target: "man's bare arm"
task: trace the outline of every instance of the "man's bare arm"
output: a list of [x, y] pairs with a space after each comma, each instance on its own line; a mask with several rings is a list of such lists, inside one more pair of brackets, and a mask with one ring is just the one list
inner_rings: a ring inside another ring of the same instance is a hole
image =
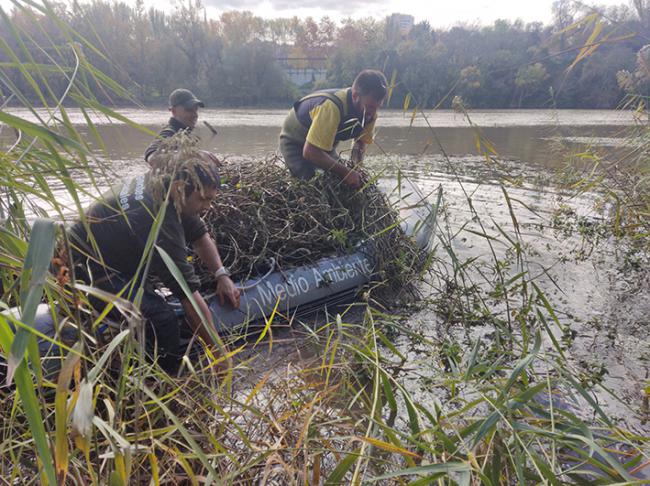
[[362, 184], [360, 176], [358, 172], [345, 166], [336, 160], [323, 150], [307, 142], [305, 142], [303, 149], [303, 157], [317, 167], [327, 171], [331, 171], [340, 177], [345, 184], [355, 189], [361, 187]]
[[[191, 244], [202, 262], [212, 274], [224, 266], [215, 243], [208, 233], [205, 234]], [[227, 275], [218, 277], [216, 291], [222, 305], [227, 299], [234, 308], [239, 308], [240, 300], [240, 290], [236, 287], [232, 281]]]
[[213, 273], [224, 265], [223, 264], [214, 240], [210, 237], [209, 233], [204, 233], [201, 237], [194, 241], [192, 245], [202, 262], [208, 269], [209, 271]]
[[[218, 342], [218, 335], [214, 340], [202, 322], [202, 317], [196, 311], [189, 299], [186, 298], [181, 300], [181, 303], [185, 312], [188, 323], [193, 332], [199, 335], [207, 345], [216, 348], [215, 354], [224, 353], [225, 360], [218, 365], [223, 372], [232, 367], [232, 360], [227, 356], [228, 348], [222, 342]], [[205, 301], [199, 292], [195, 291], [192, 295], [200, 312], [205, 319], [205, 324], [216, 331], [210, 310]]]

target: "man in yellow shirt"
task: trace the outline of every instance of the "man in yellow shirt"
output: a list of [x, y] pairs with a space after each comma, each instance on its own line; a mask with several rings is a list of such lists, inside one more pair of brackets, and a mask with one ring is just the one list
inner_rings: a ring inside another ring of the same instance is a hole
[[304, 179], [309, 179], [313, 177], [317, 168], [332, 172], [339, 176], [345, 184], [354, 189], [359, 189], [363, 185], [359, 172], [340, 162], [335, 150], [338, 142], [345, 140], [354, 140], [351, 155], [352, 162], [357, 165], [362, 161], [367, 145], [372, 143], [374, 128], [378, 110], [381, 106], [387, 94], [387, 81], [382, 72], [374, 70], [364, 70], [358, 74], [350, 88], [326, 90], [313, 93], [296, 102], [284, 122], [280, 136], [280, 150], [283, 155], [285, 163], [293, 176]]

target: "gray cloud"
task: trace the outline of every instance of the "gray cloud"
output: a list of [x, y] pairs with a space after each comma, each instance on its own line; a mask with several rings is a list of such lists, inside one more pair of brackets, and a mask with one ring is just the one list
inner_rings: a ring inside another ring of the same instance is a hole
[[261, 4], [260, 0], [203, 0], [203, 5], [207, 7], [212, 7], [216, 8], [220, 10], [253, 10]]
[[[316, 8], [343, 14], [347, 11], [351, 13], [358, 10], [376, 7], [380, 7], [386, 2], [383, 0], [358, 0], [352, 4], [349, 0], [304, 0], [297, 2], [294, 0], [270, 0], [269, 2], [273, 9], [277, 11], [290, 10]], [[255, 8], [261, 4], [260, 0], [204, 0], [204, 5], [216, 8], [220, 10], [250, 10], [254, 12]]]

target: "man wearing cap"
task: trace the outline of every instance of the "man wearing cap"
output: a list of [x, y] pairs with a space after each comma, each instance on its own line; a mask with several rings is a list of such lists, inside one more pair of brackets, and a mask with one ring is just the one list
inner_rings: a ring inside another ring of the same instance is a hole
[[[215, 291], [222, 304], [227, 301], [235, 308], [239, 307], [240, 292], [229, 277], [229, 272], [223, 265], [216, 246], [199, 215], [210, 206], [220, 187], [219, 171], [214, 164], [203, 162], [198, 154], [176, 172], [172, 181], [169, 176], [156, 178], [151, 172], [128, 179], [107, 192], [102, 199], [91, 206], [69, 231], [74, 266], [78, 279], [97, 289], [130, 300], [135, 298], [137, 289], [142, 286], [140, 311], [146, 322], [145, 331], [150, 349], [156, 349], [159, 364], [171, 374], [178, 369], [184, 352], [180, 345], [180, 325], [174, 309], [155, 290], [151, 276], [163, 282], [180, 301], [185, 311], [190, 328], [209, 345], [218, 345], [203, 325], [201, 318], [163, 259], [161, 249], [169, 256], [181, 273], [197, 306], [208, 325], [213, 325], [210, 311], [199, 291], [200, 283], [188, 258], [187, 245], [191, 245], [202, 263], [214, 276], [216, 283]], [[171, 194], [152, 248], [148, 238], [163, 204], [156, 194]], [[90, 295], [89, 300], [97, 312], [102, 312], [107, 303]], [[142, 257], [151, 250], [150, 260]]]
[[360, 164], [368, 144], [372, 143], [377, 112], [387, 95], [387, 84], [385, 76], [379, 70], [364, 70], [359, 73], [350, 88], [318, 91], [304, 97], [296, 102], [285, 119], [280, 136], [280, 150], [283, 155], [285, 163], [293, 176], [303, 179], [313, 178], [316, 169], [334, 172], [344, 183], [355, 190], [363, 185], [359, 172], [339, 161], [339, 157], [335, 150], [338, 143], [344, 140], [354, 140], [351, 155], [351, 159], [354, 164]]
[[[155, 165], [155, 153], [158, 149], [162, 139], [171, 137], [179, 131], [184, 130], [189, 133], [194, 129], [198, 118], [198, 109], [205, 107], [204, 103], [200, 100], [188, 89], [180, 88], [174, 90], [169, 97], [169, 109], [172, 115], [167, 124], [160, 132], [156, 138], [147, 148], [144, 156], [145, 160], [151, 165]], [[203, 159], [219, 165], [218, 159], [210, 152], [201, 150], [200, 153]]]

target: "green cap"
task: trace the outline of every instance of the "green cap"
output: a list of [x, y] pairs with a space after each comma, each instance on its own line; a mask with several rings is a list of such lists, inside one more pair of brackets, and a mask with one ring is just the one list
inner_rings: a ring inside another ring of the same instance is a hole
[[172, 107], [180, 105], [187, 109], [191, 109], [196, 106], [203, 107], [205, 106], [203, 102], [197, 98], [195, 96], [190, 90], [181, 88], [180, 89], [176, 89], [170, 94], [169, 99], [169, 106]]

